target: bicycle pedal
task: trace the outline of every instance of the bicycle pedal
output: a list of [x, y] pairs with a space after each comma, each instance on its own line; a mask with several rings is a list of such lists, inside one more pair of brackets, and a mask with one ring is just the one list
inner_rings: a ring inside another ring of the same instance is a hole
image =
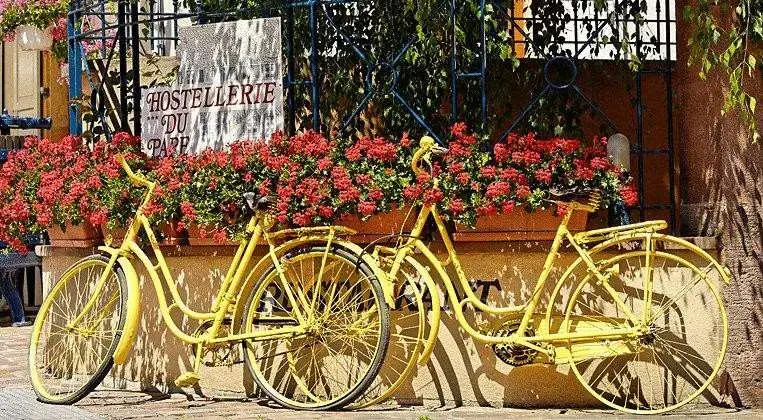
[[195, 372], [186, 372], [182, 374], [174, 381], [175, 385], [181, 388], [186, 387], [190, 387], [195, 385], [199, 382], [200, 378], [199, 374]]

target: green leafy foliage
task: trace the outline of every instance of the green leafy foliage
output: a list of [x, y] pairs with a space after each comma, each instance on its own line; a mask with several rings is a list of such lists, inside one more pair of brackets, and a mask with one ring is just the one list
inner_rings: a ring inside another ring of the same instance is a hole
[[697, 67], [701, 78], [706, 79], [712, 71], [722, 72], [728, 79], [728, 88], [725, 93], [724, 105], [721, 111], [724, 115], [731, 111], [737, 112], [749, 131], [753, 143], [761, 139], [756, 117], [757, 99], [751, 92], [751, 81], [756, 77], [760, 77], [761, 68], [759, 61], [763, 44], [763, 0], [699, 0], [684, 9], [684, 18], [693, 25], [689, 38], [690, 58], [689, 64]]
[[26, 25], [34, 26], [40, 29], [47, 29], [56, 23], [60, 18], [65, 16], [68, 9], [68, 1], [64, 0], [52, 0], [48, 1], [30, 0], [20, 0], [11, 2], [3, 2], [0, 6], [0, 36], [6, 38], [16, 30], [19, 26]]

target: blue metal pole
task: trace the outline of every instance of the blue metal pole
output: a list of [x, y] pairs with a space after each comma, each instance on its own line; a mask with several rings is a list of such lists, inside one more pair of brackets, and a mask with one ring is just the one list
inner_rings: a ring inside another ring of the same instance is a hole
[[451, 24], [452, 35], [451, 76], [451, 117], [454, 122], [458, 117], [458, 97], [457, 99], [458, 91], [458, 77], [457, 54], [457, 41], [456, 2], [455, 0], [451, 0], [450, 4]]
[[[77, 34], [75, 27], [77, 19], [74, 12], [78, 7], [78, 1], [73, 1], [70, 5], [70, 12], [68, 16], [67, 32], [68, 38], [68, 56], [69, 78], [69, 101], [82, 97], [82, 60], [81, 49], [78, 45]], [[73, 135], [82, 135], [82, 126], [80, 118], [78, 105], [72, 102], [69, 109], [69, 132]]]
[[315, 0], [311, 0], [309, 12], [309, 26], [311, 34], [311, 55], [310, 59], [311, 75], [311, 96], [313, 116], [313, 129], [320, 132], [320, 109], [319, 88], [320, 80], [318, 57], [318, 44], [317, 21], [316, 14], [317, 4]]

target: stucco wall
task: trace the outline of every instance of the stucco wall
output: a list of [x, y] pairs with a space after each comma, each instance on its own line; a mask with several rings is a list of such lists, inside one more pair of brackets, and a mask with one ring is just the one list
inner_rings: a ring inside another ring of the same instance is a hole
[[[408, 404], [427, 404], [450, 403], [474, 405], [549, 407], [595, 406], [597, 401], [586, 393], [573, 374], [566, 366], [533, 365], [513, 368], [498, 360], [489, 346], [476, 343], [462, 331], [452, 314], [446, 310], [441, 321], [439, 340], [429, 364], [419, 368], [412, 380], [401, 389], [398, 396], [400, 402]], [[477, 295], [485, 293], [489, 302], [504, 304], [519, 304], [530, 296], [546, 255], [547, 242], [510, 242], [506, 243], [462, 243], [457, 247], [465, 269], [477, 284]], [[138, 338], [127, 365], [116, 369], [106, 382], [109, 387], [135, 387], [137, 382], [142, 389], [174, 390], [172, 382], [179, 374], [192, 366], [193, 356], [190, 348], [172, 335], [166, 327], [156, 306], [156, 297], [149, 279], [141, 272], [143, 291], [143, 307]], [[179, 269], [174, 272], [179, 288], [191, 307], [200, 311], [208, 308], [227, 266], [232, 249], [227, 247], [168, 249], [168, 264]], [[242, 363], [230, 367], [202, 368], [202, 381], [194, 391], [213, 396], [220, 391], [253, 392], [252, 382]], [[48, 285], [67, 267], [88, 252], [52, 248], [52, 254], [44, 259], [44, 279]], [[556, 279], [576, 255], [566, 252], [557, 262], [552, 278]], [[192, 331], [199, 323], [180, 318], [176, 312], [176, 321], [187, 331]], [[716, 404], [721, 397], [718, 385], [708, 394]], [[467, 317], [473, 321], [480, 316], [468, 312]], [[739, 342], [731, 342], [730, 349], [738, 348]], [[444, 253], [439, 249], [438, 255], [444, 259]]]
[[[675, 115], [680, 134], [679, 141], [682, 201], [682, 232], [687, 235], [717, 236], [721, 244], [721, 260], [732, 272], [735, 281], [724, 291], [729, 314], [731, 346], [727, 357], [730, 375], [726, 384], [735, 404], [759, 407], [763, 404], [763, 267], [763, 238], [760, 233], [763, 226], [763, 144], [753, 144], [750, 134], [735, 114], [720, 115], [729, 79], [719, 72], [711, 73], [706, 81], [697, 76], [698, 68], [687, 68], [686, 30], [678, 32], [679, 55], [675, 71], [677, 97]], [[763, 96], [763, 76], [760, 71], [745, 80], [746, 87], [760, 100]], [[763, 115], [759, 108], [756, 116], [759, 128], [763, 128]], [[681, 7], [693, 1], [679, 1], [676, 7]]]

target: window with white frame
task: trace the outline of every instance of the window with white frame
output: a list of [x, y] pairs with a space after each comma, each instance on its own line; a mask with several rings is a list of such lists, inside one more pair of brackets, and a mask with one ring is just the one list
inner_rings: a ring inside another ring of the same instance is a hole
[[676, 13], [675, 0], [608, 0], [600, 2], [591, 0], [567, 0], [548, 2], [525, 0], [514, 0], [511, 10], [512, 32], [515, 51], [520, 58], [537, 58], [546, 55], [571, 55], [583, 59], [605, 60], [618, 59], [632, 59], [636, 57], [636, 52], [640, 51], [639, 59], [645, 61], [668, 60], [674, 61], [676, 57]]

